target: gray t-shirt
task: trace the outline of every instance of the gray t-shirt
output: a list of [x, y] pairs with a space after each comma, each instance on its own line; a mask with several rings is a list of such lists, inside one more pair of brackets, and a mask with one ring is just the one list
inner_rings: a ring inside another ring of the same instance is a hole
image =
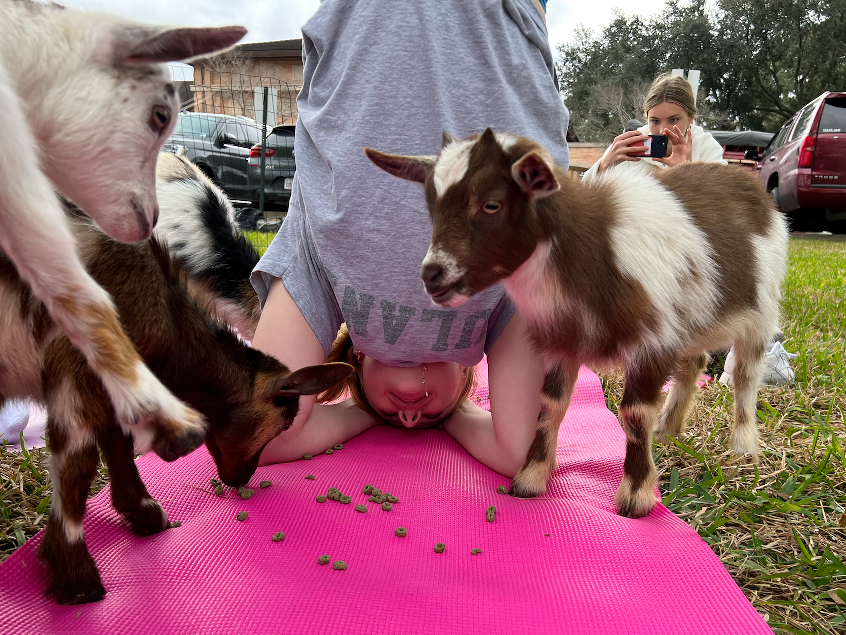
[[566, 134], [568, 115], [554, 85], [552, 58], [543, 19], [530, 0], [419, 0], [386, 4], [371, 0], [326, 0], [303, 28], [304, 84], [297, 101], [299, 112], [295, 143], [297, 169], [287, 219], [250, 278], [263, 304], [273, 279], [280, 278], [328, 354], [341, 322], [346, 322], [358, 349], [388, 365], [409, 366], [446, 360], [475, 366], [502, 331], [515, 310], [499, 285], [485, 290], [460, 307], [448, 310], [434, 305], [424, 291], [420, 271], [432, 234], [422, 186], [393, 177], [370, 163], [362, 150], [366, 145], [384, 152], [412, 155], [437, 154], [443, 130], [462, 137], [488, 127], [530, 137], [542, 142], [562, 168], [569, 166]]

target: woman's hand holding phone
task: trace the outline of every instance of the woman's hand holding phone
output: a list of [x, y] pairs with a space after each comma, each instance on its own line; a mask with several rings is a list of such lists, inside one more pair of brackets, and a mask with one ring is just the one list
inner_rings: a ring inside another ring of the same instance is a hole
[[[598, 172], [602, 172], [607, 169], [624, 161], [638, 161], [640, 156], [644, 156], [646, 149], [642, 143], [650, 137], [636, 130], [632, 130], [624, 133], [614, 138], [613, 142], [609, 150], [602, 159], [598, 168]], [[640, 145], [632, 146], [631, 144], [640, 142]]]
[[678, 165], [691, 160], [692, 149], [690, 141], [690, 127], [683, 133], [675, 124], [672, 129], [666, 128], [661, 133], [667, 135], [672, 146], [672, 154], [665, 158], [653, 158], [654, 161], [670, 166]]

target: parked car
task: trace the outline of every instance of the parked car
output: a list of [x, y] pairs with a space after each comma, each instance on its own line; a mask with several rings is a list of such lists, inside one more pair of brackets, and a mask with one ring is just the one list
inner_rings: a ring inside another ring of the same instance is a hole
[[[294, 146], [295, 125], [281, 125], [273, 128], [271, 132], [265, 139], [265, 202], [287, 208], [290, 198], [295, 169]], [[249, 169], [252, 183], [260, 183], [261, 177], [261, 144], [256, 144], [251, 149], [249, 155]], [[258, 204], [258, 198], [254, 198], [254, 205]]]
[[[217, 114], [183, 112], [178, 115], [177, 123], [173, 133], [163, 147], [163, 151], [183, 154], [194, 163], [221, 188], [234, 203], [250, 203], [258, 200], [259, 181], [252, 179], [249, 164], [251, 148], [262, 141], [262, 126], [250, 118]], [[264, 137], [272, 131], [271, 126], [266, 126]]]
[[759, 177], [782, 211], [791, 218], [796, 229], [823, 229], [827, 224], [830, 229], [840, 232], [846, 230], [846, 92], [825, 92], [797, 112], [778, 132], [759, 157]]
[[773, 133], [754, 131], [710, 131], [708, 131], [724, 149], [723, 158], [731, 164], [735, 164], [754, 172], [758, 168], [756, 159], [775, 135]]

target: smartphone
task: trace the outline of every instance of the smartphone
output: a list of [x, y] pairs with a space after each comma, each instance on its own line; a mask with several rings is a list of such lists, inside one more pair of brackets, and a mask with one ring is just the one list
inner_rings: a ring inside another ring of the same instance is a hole
[[645, 154], [632, 156], [642, 156], [654, 158], [664, 158], [668, 156], [669, 138], [665, 135], [648, 135], [648, 138], [644, 141], [637, 142], [630, 144], [632, 147], [642, 146], [646, 148]]

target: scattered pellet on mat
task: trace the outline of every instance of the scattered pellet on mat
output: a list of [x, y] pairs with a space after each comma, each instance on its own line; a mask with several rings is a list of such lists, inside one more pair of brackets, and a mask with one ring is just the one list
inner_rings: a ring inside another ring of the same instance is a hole
[[174, 528], [179, 527], [182, 525], [181, 521], [173, 521], [171, 522], [170, 523], [170, 528]]
[[506, 490], [505, 486], [498, 486], [496, 489], [497, 492], [501, 494], [507, 494], [507, 488]]
[[260, 482], [260, 488], [264, 489], [272, 485], [272, 482], [268, 480], [265, 480]]
[[383, 502], [381, 506], [382, 510], [387, 511], [391, 511], [392, 509], [392, 504], [389, 502]]
[[369, 496], [368, 501], [371, 502], [375, 502], [377, 501], [377, 497], [375, 496]]
[[368, 484], [366, 484], [363, 489], [363, 494], [367, 495], [371, 494], [373, 489], [372, 485]]
[[491, 512], [487, 512], [486, 515], [486, 521], [490, 523], [494, 522], [495, 520], [495, 513]]
[[223, 489], [222, 485], [217, 485], [214, 490], [215, 495], [220, 496], [222, 496], [224, 492], [223, 493]]
[[475, 548], [470, 551], [471, 555], [476, 555], [480, 553], [481, 553], [482, 550], [479, 548]]
[[345, 504], [349, 504], [351, 501], [351, 496], [345, 495], [340, 495], [338, 499], [340, 503]]
[[334, 451], [331, 447], [324, 452], [326, 455], [330, 455], [334, 453]]
[[342, 450], [344, 447], [342, 443], [337, 443], [339, 444], [335, 444], [333, 447], [334, 450]]
[[437, 553], [443, 553], [445, 549], [445, 544], [443, 543], [437, 543], [434, 547], [434, 552]]
[[323, 495], [317, 495], [316, 498], [316, 502], [321, 503], [323, 503], [327, 501], [327, 496]]
[[382, 504], [387, 501], [384, 495], [379, 495], [381, 496], [377, 496], [376, 499], [377, 504]]
[[247, 519], [248, 517], [248, 513], [244, 511], [237, 513], [236, 517], [238, 521], [243, 521]]
[[211, 478], [210, 481], [211, 485], [214, 487], [221, 485], [221, 481], [217, 479], [213, 478]]
[[549, 537], [550, 535], [551, 534], [547, 533], [543, 535], [546, 537]]
[[360, 504], [355, 506], [355, 510], [362, 513], [366, 513], [367, 509], [366, 505]]
[[406, 528], [402, 527], [400, 527], [395, 530], [395, 535], [399, 537], [406, 537], [407, 533], [407, 532]]
[[486, 511], [489, 512], [496, 513], [497, 509], [495, 505], [494, 507], [493, 505], [489, 507], [488, 507]]
[[279, 531], [273, 534], [272, 538], [271, 538], [273, 542], [280, 542], [284, 540], [285, 536], [284, 532]]
[[320, 555], [318, 559], [318, 564], [323, 565], [324, 565], [328, 564], [331, 560], [330, 556], [328, 555]]
[[382, 491], [378, 489], [374, 488], [371, 493], [371, 494], [375, 496], [379, 496], [382, 495]]
[[340, 561], [335, 561], [333, 564], [333, 569], [336, 570], [344, 570], [348, 567], [344, 561], [338, 560]]
[[398, 498], [396, 496], [388, 495], [385, 497], [388, 502], [392, 504], [396, 504], [398, 502]]
[[304, 454], [303, 459], [306, 460], [310, 460], [313, 458], [311, 454]]
[[315, 480], [315, 476], [310, 474], [308, 475], [306, 475], [305, 478], [307, 480]]
[[238, 492], [241, 498], [244, 500], [251, 498], [254, 492], [254, 490], [247, 488], [243, 488], [243, 487], [238, 489]]

